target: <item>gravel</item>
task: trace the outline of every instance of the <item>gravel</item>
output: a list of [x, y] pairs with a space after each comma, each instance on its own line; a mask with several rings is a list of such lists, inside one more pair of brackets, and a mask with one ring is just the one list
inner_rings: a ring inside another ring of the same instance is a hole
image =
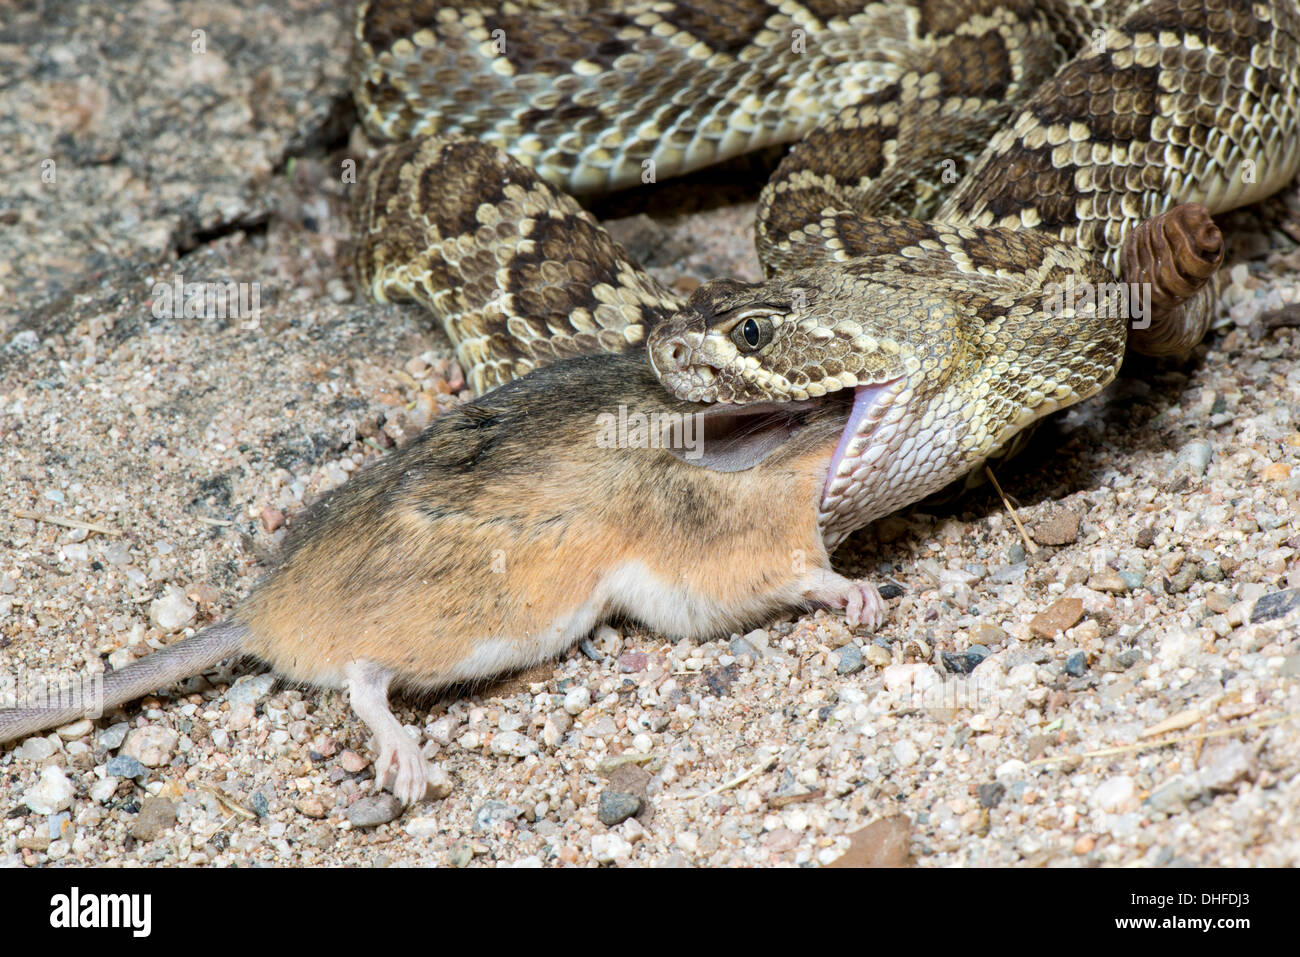
[[[855, 535], [833, 556], [837, 570], [884, 584], [889, 616], [878, 637], [850, 632], [836, 613], [784, 614], [747, 633], [674, 644], [629, 623], [611, 651], [603, 639], [517, 676], [428, 700], [394, 699], [397, 715], [437, 767], [438, 785], [413, 809], [374, 792], [370, 734], [338, 691], [290, 687], [227, 665], [62, 736], [52, 732], [0, 750], [0, 860], [22, 864], [356, 866], [636, 865], [781, 866], [910, 862], [922, 866], [1295, 866], [1300, 863], [1300, 736], [1293, 715], [1300, 710], [1300, 528], [1300, 331], [1249, 334], [1259, 314], [1300, 298], [1300, 252], [1272, 223], [1300, 224], [1300, 193], [1292, 186], [1265, 215], [1243, 211], [1222, 219], [1236, 237], [1214, 334], [1188, 363], [1138, 361], [1103, 394], [1060, 415], [997, 475], [1025, 526], [1061, 542], [1028, 551], [999, 498], [982, 488], [949, 505], [921, 504]], [[182, 155], [143, 136], [58, 200], [81, 227], [26, 201], [0, 255], [6, 310], [0, 325], [0, 632], [6, 664], [22, 674], [121, 667], [228, 613], [261, 576], [302, 507], [464, 396], [448, 344], [419, 310], [366, 305], [351, 296], [341, 254], [350, 236], [337, 164], [361, 147], [304, 148], [282, 166], [291, 144], [313, 144], [340, 88], [345, 28], [336, 10], [306, 29], [237, 7], [240, 28], [305, 47], [284, 79], [267, 74], [273, 108], [232, 132], [196, 128], [222, 111], [185, 109], [185, 143], [255, 142], [257, 163]], [[717, 204], [690, 219], [652, 213], [666, 235], [692, 251], [655, 271], [665, 281], [759, 274], [748, 236], [753, 201]], [[261, 325], [154, 317], [151, 288], [178, 275], [264, 283]], [[36, 92], [0, 105], [8, 140], [35, 156], [69, 135], [91, 160], [116, 134], [117, 101], [83, 136], [21, 104], [45, 102]], [[79, 70], [100, 46], [136, 54], [144, 40], [98, 44], [129, 21], [45, 24], [22, 13], [34, 64], [58, 41]], [[226, 64], [239, 85], [272, 60], [258, 41]], [[608, 793], [639, 798], [638, 812], [611, 826], [600, 815]], [[1189, 710], [1204, 718], [1167, 735], [1143, 732]], [[147, 81], [175, 86], [170, 69]]]

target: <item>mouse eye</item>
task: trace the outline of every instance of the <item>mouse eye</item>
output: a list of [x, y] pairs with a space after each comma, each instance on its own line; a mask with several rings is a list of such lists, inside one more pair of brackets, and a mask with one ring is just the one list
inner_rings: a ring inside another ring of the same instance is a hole
[[734, 345], [743, 353], [749, 353], [757, 351], [767, 345], [773, 337], [773, 325], [769, 316], [748, 316], [737, 322], [730, 333], [730, 337]]

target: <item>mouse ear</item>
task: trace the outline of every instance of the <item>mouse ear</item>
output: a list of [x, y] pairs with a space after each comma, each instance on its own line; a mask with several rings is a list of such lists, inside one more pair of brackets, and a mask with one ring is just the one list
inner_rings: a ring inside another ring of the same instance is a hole
[[718, 472], [740, 472], [756, 466], [785, 444], [798, 430], [805, 403], [766, 403], [745, 406], [711, 405], [698, 412], [682, 414], [680, 428], [674, 424], [672, 436], [664, 434], [662, 447], [688, 464]]

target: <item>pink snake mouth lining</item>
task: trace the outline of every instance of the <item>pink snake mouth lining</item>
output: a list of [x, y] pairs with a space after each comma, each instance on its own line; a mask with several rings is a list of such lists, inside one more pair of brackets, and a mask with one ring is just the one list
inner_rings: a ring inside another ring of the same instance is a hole
[[849, 446], [856, 438], [868, 436], [878, 428], [883, 415], [892, 403], [892, 398], [898, 388], [900, 380], [896, 379], [884, 383], [855, 386], [852, 409], [829, 466], [823, 492], [823, 510], [830, 495], [831, 485], [838, 476], [838, 466], [848, 455]]

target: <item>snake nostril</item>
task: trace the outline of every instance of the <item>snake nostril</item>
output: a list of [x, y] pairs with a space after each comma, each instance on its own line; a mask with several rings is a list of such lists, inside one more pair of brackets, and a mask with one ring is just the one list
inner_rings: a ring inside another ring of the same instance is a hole
[[684, 342], [678, 340], [672, 344], [668, 354], [672, 365], [679, 368], [684, 367], [687, 363], [689, 352], [688, 348]]

